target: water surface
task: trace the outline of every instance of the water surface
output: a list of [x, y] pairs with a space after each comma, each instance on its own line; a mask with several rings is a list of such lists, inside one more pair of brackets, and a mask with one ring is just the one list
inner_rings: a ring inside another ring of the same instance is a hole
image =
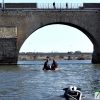
[[[59, 69], [58, 71], [44, 71], [42, 70], [44, 62], [44, 60], [42, 61], [18, 61], [18, 65], [0, 65], [0, 100], [42, 100], [47, 98], [50, 97], [63, 95], [64, 91], [62, 89], [66, 87], [68, 87], [72, 85], [79, 87], [82, 89], [82, 93], [85, 95], [95, 96], [94, 95], [94, 91], [95, 89], [99, 89], [100, 91], [100, 64], [91, 64], [91, 61], [89, 60], [57, 60], [58, 65]], [[52, 63], [52, 62], [53, 61], [49, 62]]]

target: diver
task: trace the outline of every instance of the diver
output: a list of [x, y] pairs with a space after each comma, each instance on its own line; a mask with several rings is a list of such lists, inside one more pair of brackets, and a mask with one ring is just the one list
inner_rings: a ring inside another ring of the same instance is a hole
[[47, 70], [51, 68], [50, 67], [48, 63], [49, 61], [49, 60], [48, 58], [44, 64], [43, 70]]
[[[65, 88], [63, 89], [65, 92], [64, 92], [64, 96], [66, 98], [66, 100], [83, 100], [83, 99], [81, 99], [82, 98], [81, 88], [78, 88], [74, 86], [70, 86], [69, 88]], [[87, 98], [86, 100], [88, 100]], [[85, 100], [85, 99], [84, 99]]]
[[57, 61], [56, 63], [55, 59], [53, 59], [53, 62], [51, 66], [54, 71], [58, 66]]

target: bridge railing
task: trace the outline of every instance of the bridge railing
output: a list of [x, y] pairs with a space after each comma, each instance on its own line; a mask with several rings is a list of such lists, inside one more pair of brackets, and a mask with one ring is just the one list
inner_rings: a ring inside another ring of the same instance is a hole
[[66, 9], [71, 10], [75, 10], [73, 9], [80, 10], [80, 9], [84, 10], [82, 9], [87, 10], [100, 10], [100, 4], [95, 3], [97, 4], [92, 3], [94, 4], [88, 3], [57, 3], [53, 2], [55, 3], [1, 3], [0, 8], [2, 10], [47, 10], [45, 9], [50, 10], [57, 10], [55, 9], [62, 10], [68, 10]]
[[83, 3], [37, 3], [37, 8], [40, 9], [77, 9], [81, 7], [83, 7]]
[[[79, 9], [80, 7], [83, 7], [83, 3], [33, 3], [36, 4], [36, 7], [33, 7], [31, 6], [31, 7], [28, 6], [28, 7], [27, 6], [23, 4], [25, 7], [21, 7], [21, 5], [20, 4], [18, 5], [18, 4], [14, 4], [16, 6], [10, 7], [10, 6], [8, 7], [8, 5], [6, 5], [6, 3], [1, 3], [0, 7], [1, 6], [1, 9]], [[10, 4], [11, 4], [11, 3]], [[12, 5], [11, 6], [12, 6]]]

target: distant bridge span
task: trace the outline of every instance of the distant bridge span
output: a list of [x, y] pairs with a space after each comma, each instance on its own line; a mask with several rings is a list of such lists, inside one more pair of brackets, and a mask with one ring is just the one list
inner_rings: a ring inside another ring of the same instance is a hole
[[[47, 25], [58, 24], [62, 24], [71, 26], [76, 28], [80, 30], [90, 39], [93, 44], [94, 48], [93, 47], [92, 63], [100, 63], [100, 4], [83, 4], [83, 7], [81, 7], [73, 9], [66, 8], [62, 9], [56, 9], [55, 7], [51, 9], [39, 9], [35, 7], [37, 7], [35, 3], [32, 9], [29, 7], [33, 5], [31, 5], [26, 8], [26, 5], [22, 4], [18, 3], [20, 4], [13, 4], [18, 6], [14, 8], [9, 8], [9, 5], [12, 5], [10, 4], [1, 4], [0, 17], [0, 46], [1, 44], [0, 51], [0, 64], [17, 64], [18, 57], [19, 51], [22, 45], [27, 38], [34, 32], [38, 29]], [[19, 8], [22, 7], [24, 8]], [[84, 41], [85, 43], [85, 40]]]

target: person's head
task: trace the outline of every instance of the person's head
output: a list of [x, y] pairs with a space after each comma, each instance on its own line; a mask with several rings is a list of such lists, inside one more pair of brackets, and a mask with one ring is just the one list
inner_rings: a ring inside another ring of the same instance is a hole
[[55, 62], [55, 59], [53, 59], [53, 62]]

